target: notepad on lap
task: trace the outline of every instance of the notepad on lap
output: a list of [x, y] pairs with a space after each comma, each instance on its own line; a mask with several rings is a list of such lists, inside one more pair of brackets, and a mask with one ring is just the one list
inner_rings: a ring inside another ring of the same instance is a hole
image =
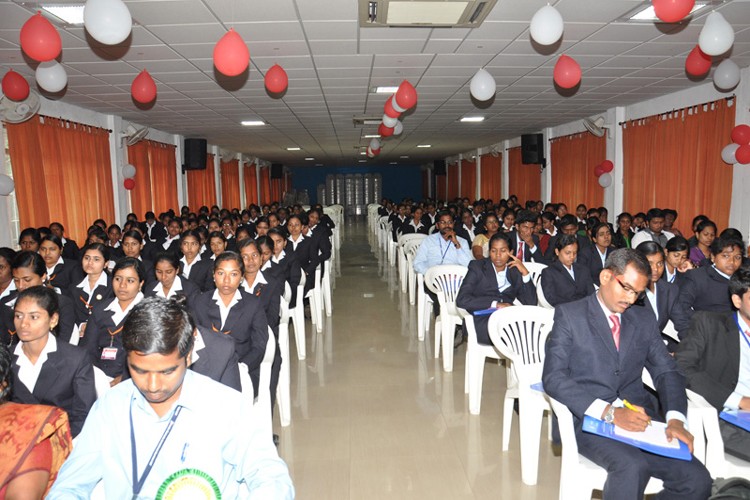
[[667, 424], [655, 421], [643, 432], [637, 432], [627, 431], [595, 418], [584, 416], [582, 430], [637, 447], [645, 451], [659, 455], [687, 461], [691, 460], [691, 454], [686, 444], [676, 439], [668, 442], [665, 432]]
[[725, 421], [741, 428], [747, 431], [750, 431], [750, 411], [736, 410], [730, 411], [722, 411], [719, 415], [721, 419]]

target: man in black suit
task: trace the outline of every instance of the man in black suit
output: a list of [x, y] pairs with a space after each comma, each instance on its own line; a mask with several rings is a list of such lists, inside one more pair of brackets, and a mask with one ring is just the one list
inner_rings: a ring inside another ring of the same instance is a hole
[[[582, 421], [585, 415], [602, 420], [628, 431], [644, 431], [651, 418], [659, 418], [641, 379], [644, 366], [651, 375], [662, 406], [666, 411], [667, 437], [685, 442], [692, 451], [693, 437], [684, 427], [687, 404], [684, 379], [662, 341], [652, 314], [643, 307], [630, 307], [646, 289], [651, 274], [648, 262], [642, 255], [631, 249], [620, 249], [612, 252], [600, 277], [601, 286], [598, 292], [580, 300], [558, 306], [555, 312], [554, 325], [547, 341], [543, 375], [544, 391], [568, 407], [574, 416], [575, 431], [579, 452], [609, 472], [602, 496], [608, 500], [642, 498], [649, 477], [659, 477], [664, 483], [663, 498], [706, 499], [711, 491], [711, 477], [703, 465], [694, 457], [690, 462], [668, 458], [645, 452], [633, 446], [582, 431]], [[623, 407], [624, 399], [636, 405], [636, 411]]]
[[534, 233], [537, 220], [537, 214], [529, 210], [522, 210], [518, 212], [515, 222], [515, 229], [509, 232], [510, 240], [510, 250], [512, 254], [524, 262], [534, 262], [547, 264], [547, 260], [542, 254], [538, 236]]
[[65, 259], [79, 260], [79, 248], [77, 244], [74, 240], [64, 238], [64, 228], [60, 222], [52, 222], [49, 227], [51, 233], [59, 237], [63, 244], [61, 256]]
[[[701, 312], [695, 314], [687, 333], [679, 344], [675, 356], [677, 364], [686, 376], [688, 388], [702, 396], [719, 411], [725, 409], [750, 411], [750, 269], [742, 268], [735, 272], [729, 282], [729, 290], [733, 306], [737, 311], [717, 313]], [[719, 419], [719, 423], [725, 451], [750, 462], [750, 432]]]
[[165, 226], [161, 222], [157, 221], [154, 212], [149, 211], [145, 215], [145, 222], [140, 225], [141, 229], [144, 234], [150, 241], [155, 242], [167, 236], [167, 232]]
[[[663, 332], [670, 320], [674, 321], [675, 315], [679, 314], [677, 306], [680, 290], [678, 286], [661, 279], [664, 272], [665, 264], [664, 251], [659, 244], [653, 241], [646, 241], [638, 245], [636, 251], [645, 256], [649, 263], [651, 272], [649, 284], [641, 305], [652, 311], [657, 322], [659, 331]], [[668, 342], [667, 347], [670, 352], [674, 352], [677, 345], [676, 340], [665, 335], [663, 339]]]

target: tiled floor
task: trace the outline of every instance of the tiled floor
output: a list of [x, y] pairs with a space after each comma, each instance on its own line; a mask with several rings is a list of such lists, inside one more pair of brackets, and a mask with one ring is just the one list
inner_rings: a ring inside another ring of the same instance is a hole
[[352, 499], [522, 499], [526, 500], [558, 498], [560, 458], [553, 455], [544, 427], [541, 443], [538, 486], [526, 486], [521, 483], [517, 414], [514, 418], [510, 450], [501, 452], [501, 406], [505, 383], [505, 368], [489, 361], [485, 369], [481, 416], [468, 414], [468, 398], [464, 393], [464, 346], [456, 350], [453, 373], [444, 373], [441, 359], [435, 359], [431, 335], [421, 342], [416, 338], [416, 309], [400, 291], [396, 269], [388, 266], [369, 237], [365, 219], [346, 221], [333, 297], [333, 317], [325, 318], [323, 332], [316, 335], [307, 322], [307, 359], [298, 361], [292, 338], [292, 423], [286, 429], [273, 424], [281, 439], [280, 453], [289, 466], [299, 500]]

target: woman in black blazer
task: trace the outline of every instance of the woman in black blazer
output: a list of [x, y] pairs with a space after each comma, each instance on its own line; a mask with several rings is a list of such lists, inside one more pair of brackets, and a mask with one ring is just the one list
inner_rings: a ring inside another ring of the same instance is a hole
[[413, 217], [411, 221], [405, 222], [399, 227], [398, 232], [401, 234], [422, 234], [427, 235], [429, 228], [424, 225], [421, 221], [423, 213], [423, 210], [417, 206], [412, 213]]
[[201, 292], [200, 288], [188, 279], [180, 276], [180, 262], [175, 254], [168, 252], [161, 252], [157, 254], [155, 262], [155, 280], [146, 283], [143, 293], [145, 297], [156, 296], [167, 299], [171, 298], [178, 294], [185, 296], [187, 309], [190, 310], [195, 300]]
[[[554, 250], [556, 258], [549, 266], [542, 271], [540, 284], [545, 298], [550, 305], [555, 306], [580, 299], [594, 292], [594, 286], [589, 268], [581, 263], [576, 262], [578, 251], [578, 242], [576, 236], [563, 234], [556, 241]], [[573, 275], [569, 274], [572, 269]]]
[[589, 268], [592, 280], [597, 287], [600, 283], [599, 276], [609, 255], [615, 248], [611, 246], [612, 239], [612, 235], [609, 223], [599, 222], [590, 227], [590, 234], [593, 244], [582, 251], [589, 255], [579, 261], [587, 264]]
[[[20, 342], [13, 351], [12, 382], [13, 391], [12, 400], [19, 403], [49, 405], [59, 407], [68, 413], [71, 431], [74, 437], [80, 432], [90, 409], [96, 399], [93, 369], [84, 350], [56, 338], [51, 334], [58, 325], [60, 314], [59, 295], [49, 288], [42, 286], [35, 286], [20, 292], [16, 301], [14, 323]], [[39, 363], [43, 363], [36, 377], [29, 371]]]
[[79, 345], [85, 347], [94, 366], [98, 367], [109, 377], [113, 379], [112, 386], [116, 385], [121, 379], [125, 365], [126, 356], [122, 343], [122, 328], [129, 313], [135, 305], [143, 299], [143, 294], [141, 290], [145, 281], [145, 272], [142, 264], [139, 260], [129, 257], [125, 257], [117, 262], [113, 270], [112, 283], [114, 299], [106, 303], [100, 303], [94, 308], [84, 333], [80, 340]]
[[63, 244], [60, 238], [52, 234], [48, 234], [42, 238], [38, 252], [41, 256], [45, 263], [47, 279], [49, 285], [62, 291], [67, 290], [73, 279], [74, 270], [77, 266], [77, 261], [71, 260], [65, 261], [62, 257]]
[[622, 212], [617, 218], [618, 229], [612, 238], [613, 245], [617, 248], [632, 248], [630, 243], [635, 235], [635, 233], [631, 227], [633, 218], [631, 214], [627, 212]]
[[288, 218], [287, 228], [289, 235], [285, 250], [287, 257], [292, 259], [299, 266], [306, 277], [306, 281], [304, 289], [305, 293], [314, 287], [314, 283], [315, 271], [319, 263], [319, 256], [316, 248], [311, 244], [312, 240], [302, 235], [302, 229], [306, 222], [303, 218], [302, 214], [294, 214]]
[[[259, 371], [268, 340], [268, 324], [261, 300], [241, 289], [245, 269], [241, 257], [233, 252], [224, 252], [215, 259], [213, 276], [216, 286], [216, 290], [204, 292], [196, 299], [193, 311], [196, 323], [219, 333], [230, 336], [235, 340], [235, 347], [239, 361], [246, 364], [254, 387], [254, 393], [258, 395]], [[222, 316], [222, 308], [227, 312]]]
[[[123, 233], [122, 243], [121, 247], [125, 257], [129, 257], [137, 259], [142, 262], [147, 282], [154, 279], [153, 262], [150, 260], [143, 257], [144, 254], [145, 244], [142, 233], [137, 229], [132, 229]], [[158, 253], [158, 250], [153, 252], [154, 254]]]
[[83, 276], [77, 277], [69, 287], [67, 295], [71, 298], [75, 310], [76, 324], [83, 330], [95, 306], [108, 301], [113, 295], [110, 276], [106, 269], [108, 258], [108, 250], [104, 244], [94, 243], [84, 247], [81, 251], [81, 267]]
[[[457, 299], [457, 306], [471, 312], [494, 308], [498, 309], [511, 306], [517, 298], [522, 305], [537, 305], [536, 289], [529, 272], [525, 267], [522, 261], [516, 258], [510, 251], [510, 236], [506, 233], [497, 233], [489, 240], [489, 258], [469, 262], [468, 272], [461, 285]], [[479, 344], [492, 345], [488, 330], [489, 314], [474, 316], [474, 322]]]

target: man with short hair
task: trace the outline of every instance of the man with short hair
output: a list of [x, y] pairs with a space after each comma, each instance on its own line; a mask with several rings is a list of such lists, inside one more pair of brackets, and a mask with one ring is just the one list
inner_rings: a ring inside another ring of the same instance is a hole
[[[585, 298], [556, 306], [553, 328], [547, 340], [543, 374], [544, 391], [569, 408], [574, 417], [574, 424], [579, 453], [608, 471], [602, 497], [609, 500], [642, 498], [649, 477], [659, 477], [664, 484], [663, 498], [706, 500], [710, 494], [712, 481], [708, 471], [694, 456], [691, 461], [683, 461], [645, 452], [636, 447], [581, 430], [584, 415], [607, 422], [627, 431], [643, 432], [651, 420], [661, 417], [640, 378], [645, 367], [653, 379], [660, 404], [665, 409], [666, 433], [668, 440], [679, 439], [692, 450], [693, 437], [685, 427], [687, 404], [684, 379], [663, 343], [653, 314], [644, 307], [631, 307], [646, 289], [651, 271], [646, 257], [631, 249], [620, 249], [611, 253], [601, 274], [599, 291]], [[634, 410], [626, 408], [624, 401], [632, 402]]]
[[665, 218], [664, 213], [660, 208], [652, 208], [647, 212], [646, 217], [647, 227], [637, 233], [632, 239], [631, 244], [631, 248], [635, 248], [641, 243], [645, 241], [655, 241], [664, 249], [668, 240], [674, 237], [674, 234], [663, 230]]
[[515, 222], [515, 228], [508, 233], [511, 244], [509, 250], [514, 256], [523, 262], [528, 262], [547, 263], [539, 245], [539, 237], [534, 233], [537, 221], [537, 213], [525, 209], [518, 212]]
[[286, 465], [279, 457], [272, 441], [271, 426], [266, 412], [255, 410], [248, 399], [238, 392], [188, 369], [194, 338], [195, 325], [189, 314], [173, 301], [155, 297], [144, 300], [132, 310], [123, 327], [122, 336], [131, 378], [119, 384], [96, 402], [89, 415], [72, 453], [61, 469], [47, 499], [88, 498], [98, 482], [102, 480], [106, 498], [155, 498], [158, 493], [165, 497], [190, 498], [205, 497], [207, 492], [225, 498], [293, 499], [294, 490]]
[[578, 255], [577, 262], [588, 265], [586, 258], [588, 252], [584, 251], [592, 244], [589, 238], [578, 233], [578, 226], [576, 217], [571, 214], [567, 214], [559, 220], [558, 226], [558, 230], [555, 235], [550, 238], [546, 252], [544, 256], [546, 263], [551, 263], [556, 259], [555, 250], [556, 244], [559, 238], [564, 234], [575, 235], [578, 243]]

